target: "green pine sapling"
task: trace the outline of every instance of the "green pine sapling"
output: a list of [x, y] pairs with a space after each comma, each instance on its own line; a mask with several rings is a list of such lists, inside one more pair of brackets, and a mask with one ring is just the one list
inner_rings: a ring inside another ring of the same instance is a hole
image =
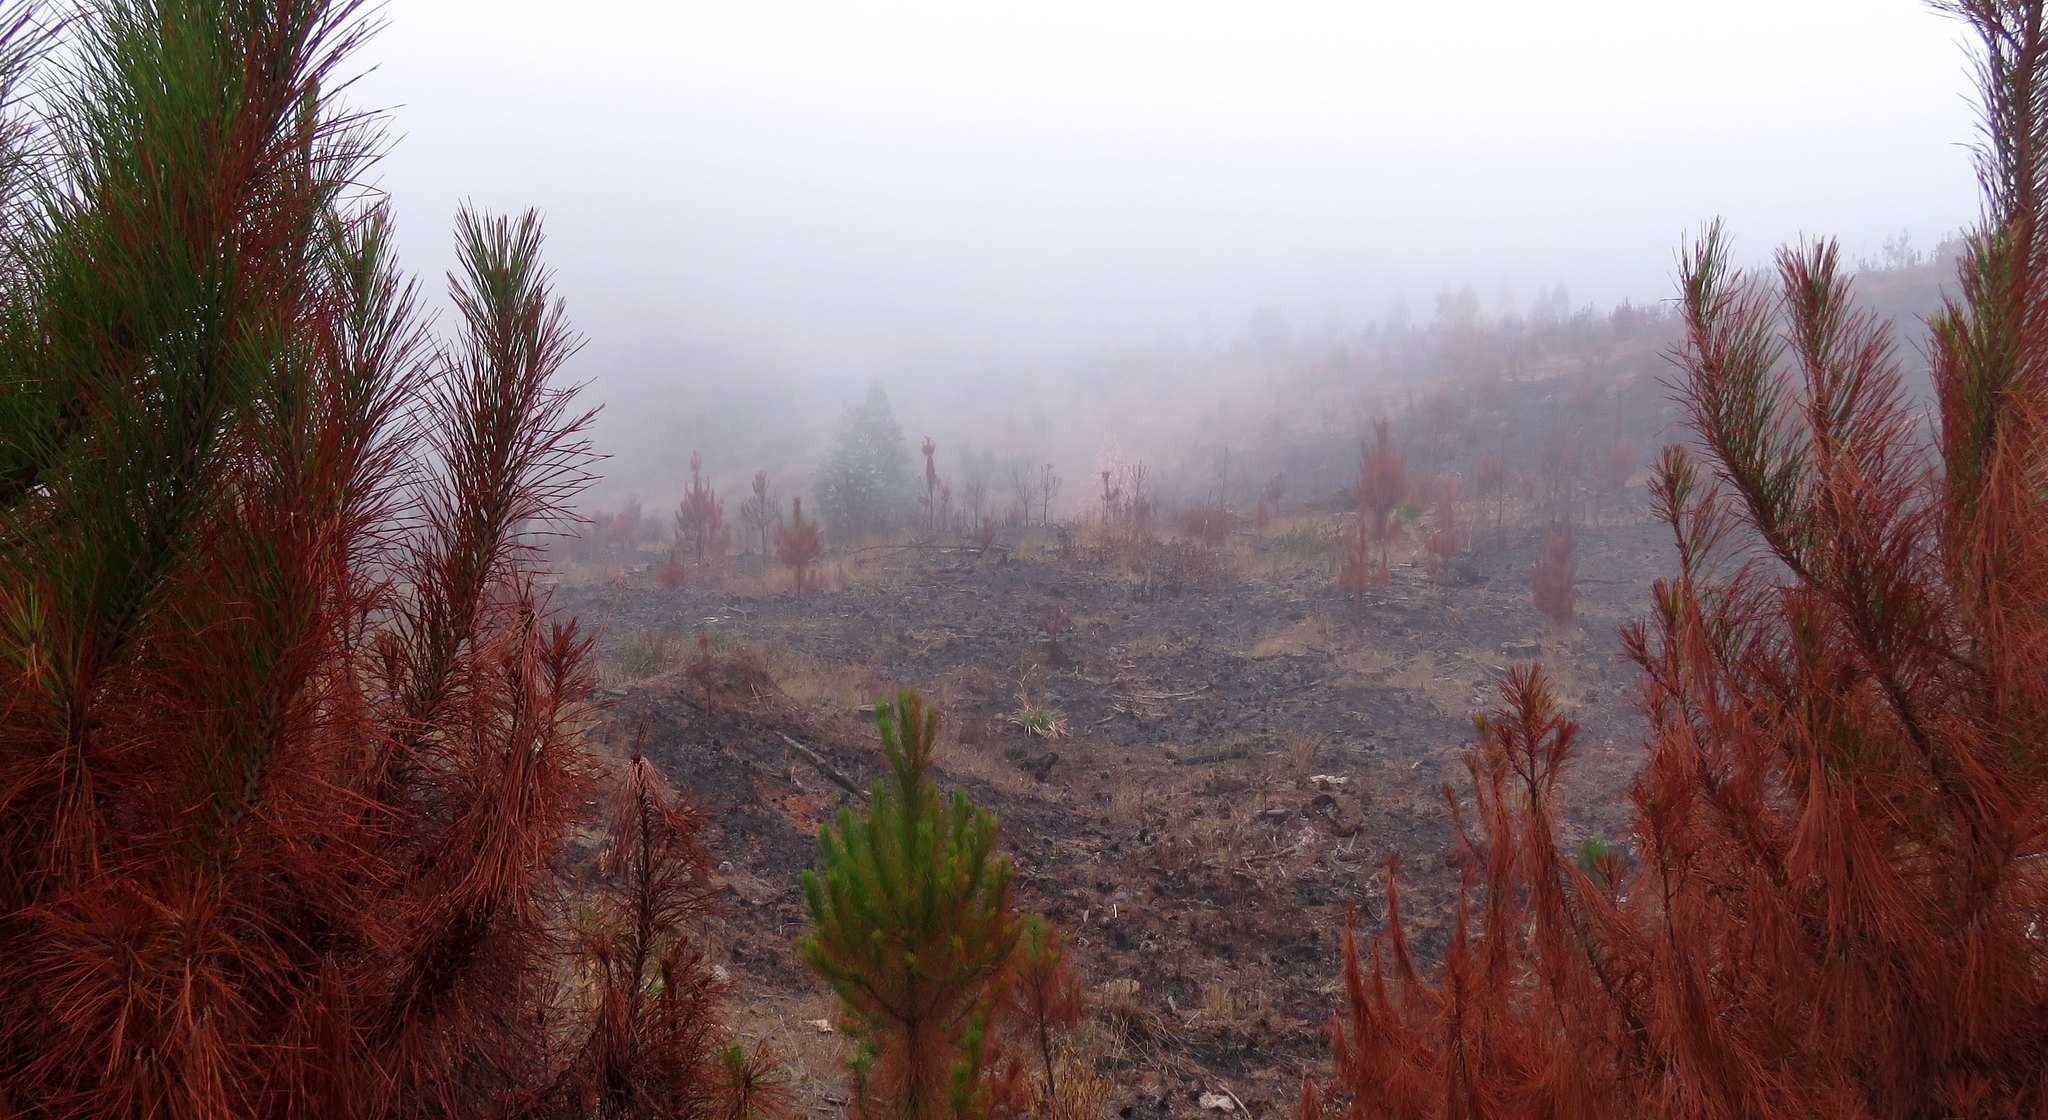
[[858, 817], [842, 806], [836, 824], [819, 829], [821, 871], [804, 873], [802, 884], [813, 927], [798, 943], [803, 960], [831, 985], [841, 1004], [840, 1026], [857, 1044], [850, 1062], [860, 1115], [911, 1120], [968, 1120], [985, 1116], [1014, 1089], [992, 1074], [995, 1045], [990, 1031], [1002, 1007], [1021, 924], [1010, 909], [1011, 862], [994, 851], [997, 820], [956, 789], [949, 802], [940, 797], [928, 773], [937, 739], [937, 715], [913, 689], [876, 706], [876, 719], [890, 781], [875, 783], [867, 814]]

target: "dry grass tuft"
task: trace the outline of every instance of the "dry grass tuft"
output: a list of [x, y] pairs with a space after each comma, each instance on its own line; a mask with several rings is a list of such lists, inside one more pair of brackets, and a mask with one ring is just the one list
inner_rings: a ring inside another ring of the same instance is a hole
[[1313, 772], [1316, 758], [1322, 744], [1318, 737], [1306, 734], [1298, 734], [1289, 737], [1287, 741], [1287, 758], [1291, 769], [1299, 776], [1306, 776]]
[[1071, 735], [1071, 723], [1066, 715], [1055, 708], [1033, 699], [1026, 684], [1020, 682], [1017, 693], [1018, 707], [1005, 716], [1005, 722], [1023, 732], [1028, 737], [1049, 740], [1063, 739]]
[[1087, 1041], [1062, 1047], [1054, 1060], [1054, 1072], [1059, 1096], [1054, 1106], [1047, 1109], [1047, 1120], [1103, 1120], [1116, 1087], [1113, 1079], [1098, 1071], [1098, 1060], [1103, 1054], [1102, 1048]]
[[824, 659], [777, 642], [764, 648], [759, 655], [764, 667], [783, 693], [799, 703], [846, 711], [857, 710], [870, 704], [884, 686], [869, 668]]
[[1093, 1021], [1108, 1037], [1108, 1051], [1118, 1054], [1141, 1053], [1157, 1046], [1171, 1044], [1176, 1035], [1175, 1024], [1162, 1012], [1144, 999], [1140, 983], [1135, 979], [1120, 978], [1110, 980], [1101, 985], [1092, 1012]]
[[1426, 651], [1416, 656], [1387, 678], [1387, 683], [1393, 688], [1426, 691], [1435, 675], [1436, 661], [1434, 653]]
[[659, 676], [680, 665], [695, 647], [678, 632], [648, 629], [629, 634], [601, 663], [602, 678], [608, 683], [640, 681]]

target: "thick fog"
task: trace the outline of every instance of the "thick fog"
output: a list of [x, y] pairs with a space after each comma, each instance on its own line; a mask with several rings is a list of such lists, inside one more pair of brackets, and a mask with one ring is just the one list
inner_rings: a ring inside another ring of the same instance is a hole
[[1666, 298], [1677, 246], [1707, 218], [1725, 216], [1747, 255], [1808, 233], [1839, 235], [1852, 257], [1905, 230], [1925, 249], [1975, 217], [1969, 78], [1955, 25], [1915, 0], [1727, 0], [1714, 4], [1484, 2], [1453, 5], [1235, 3], [829, 4], [499, 0], [390, 0], [354, 101], [393, 110], [395, 141], [378, 180], [393, 195], [410, 264], [436, 278], [447, 266], [448, 221], [459, 202], [543, 209], [562, 292], [589, 344], [576, 366], [610, 407], [605, 430], [618, 435], [661, 416], [686, 426], [693, 398], [790, 405], [788, 440], [805, 441], [871, 378], [902, 386], [985, 377], [1014, 386], [1040, 368], [1085, 369], [1088, 353], [1226, 346], [1256, 321], [1285, 338], [1331, 335], [1391, 316], [1429, 321], [1444, 287], [1471, 285], [1484, 315], [1523, 313], [1564, 286], [1571, 307]]

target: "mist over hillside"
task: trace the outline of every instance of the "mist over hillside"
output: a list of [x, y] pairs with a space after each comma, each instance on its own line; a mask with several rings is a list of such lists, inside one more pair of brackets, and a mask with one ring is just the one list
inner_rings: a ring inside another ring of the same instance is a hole
[[[1469, 425], [1462, 412], [1498, 410], [1504, 383], [1538, 383], [1539, 412], [1517, 414], [1506, 436], [1518, 446], [1536, 428], [1602, 432], [1617, 420], [1613, 396], [1621, 395], [1630, 435], [1653, 447], [1670, 413], [1662, 386], [1678, 336], [1668, 296], [1601, 309], [1574, 304], [1561, 285], [1537, 292], [1526, 304], [1487, 308], [1468, 284], [1439, 291], [1430, 319], [1418, 322], [1399, 304], [1380, 322], [1349, 328], [1334, 321], [1296, 324], [1270, 308], [1250, 313], [1233, 333], [1065, 353], [920, 353], [865, 373], [822, 374], [798, 360], [738, 352], [686, 351], [593, 383], [605, 406], [593, 431], [607, 462], [589, 508], [612, 508], [631, 493], [650, 506], [673, 505], [698, 451], [711, 478], [733, 493], [757, 470], [766, 470], [786, 493], [809, 493], [842, 411], [880, 384], [910, 441], [934, 437], [940, 474], [951, 480], [973, 456], [1049, 463], [1071, 483], [1054, 503], [1056, 517], [1083, 517], [1100, 504], [1096, 474], [1119, 463], [1144, 461], [1167, 505], [1213, 499], [1249, 503], [1273, 474], [1288, 474], [1298, 497], [1349, 486], [1350, 456], [1373, 416], [1390, 416], [1403, 439], [1425, 438], [1432, 469], [1468, 472], [1485, 435], [1461, 429], [1452, 448], [1448, 429]], [[1921, 253], [1903, 241], [1863, 261], [1855, 283], [1864, 306], [1888, 320], [1913, 393], [1926, 391], [1925, 324], [1952, 288], [1954, 243]], [[1227, 482], [1216, 479], [1218, 458], [1234, 456]]]

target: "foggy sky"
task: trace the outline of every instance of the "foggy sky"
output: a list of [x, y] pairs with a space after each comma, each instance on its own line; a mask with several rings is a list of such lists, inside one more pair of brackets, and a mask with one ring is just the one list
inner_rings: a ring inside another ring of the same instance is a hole
[[796, 3], [629, 0], [389, 0], [353, 102], [392, 110], [395, 142], [378, 179], [393, 195], [408, 264], [439, 281], [457, 203], [544, 210], [562, 290], [590, 345], [577, 364], [586, 377], [657, 377], [676, 354], [761, 355], [861, 380], [912, 354], [1053, 352], [1083, 346], [1238, 335], [1255, 309], [1271, 306], [1298, 323], [1365, 323], [1400, 299], [1424, 321], [1442, 284], [1472, 283], [1489, 312], [1562, 281], [1577, 304], [1666, 298], [1677, 244], [1705, 218], [1726, 216], [1746, 256], [1802, 234], [1838, 234], [1853, 257], [1905, 228], [1924, 249], [1977, 215], [1968, 150], [1976, 129], [1959, 26], [1912, 0], [1785, 0], [1395, 3]]

